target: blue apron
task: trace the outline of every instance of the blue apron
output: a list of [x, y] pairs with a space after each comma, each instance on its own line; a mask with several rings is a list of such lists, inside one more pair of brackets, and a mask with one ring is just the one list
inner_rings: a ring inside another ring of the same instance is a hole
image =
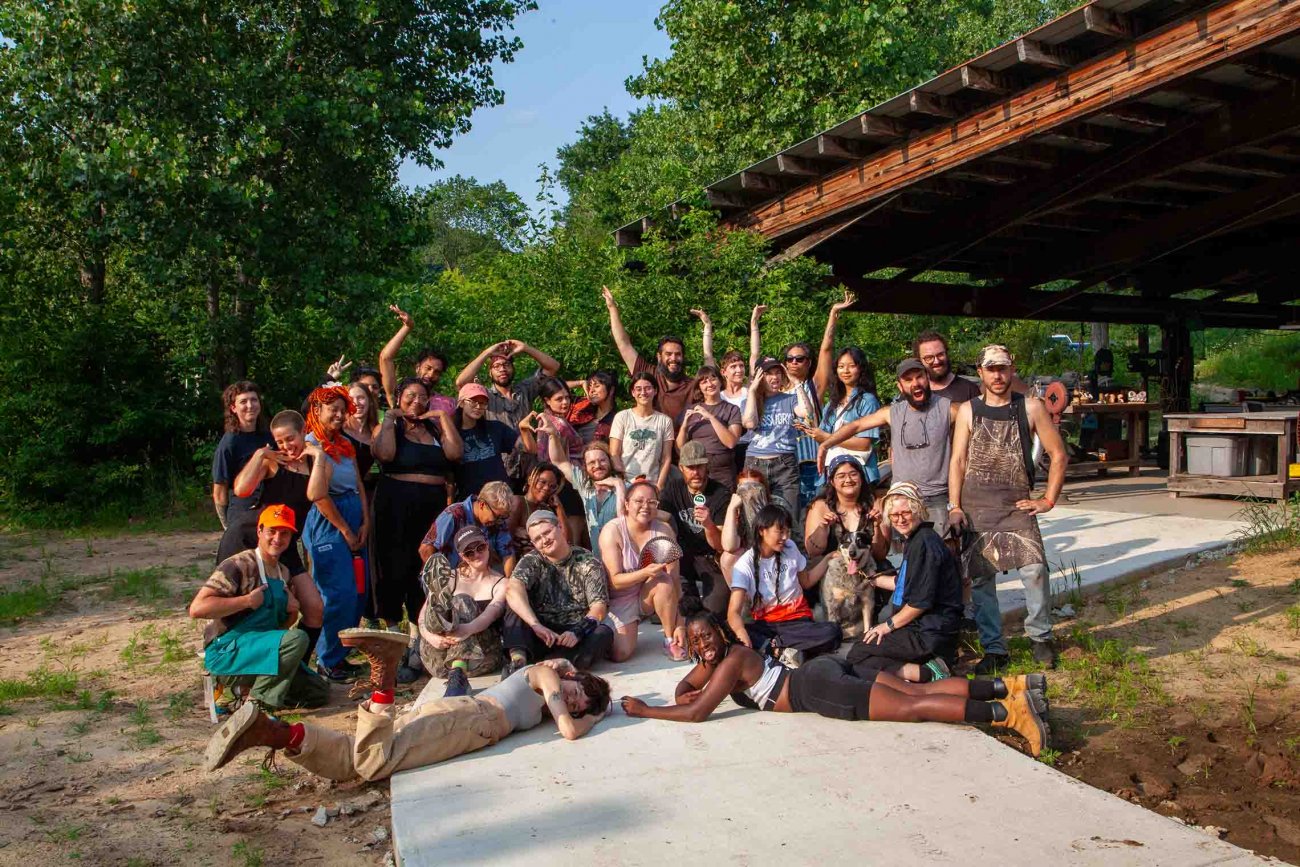
[[263, 582], [264, 596], [261, 606], [249, 613], [215, 639], [205, 648], [204, 661], [209, 674], [220, 676], [274, 676], [279, 674], [281, 644], [284, 633], [282, 626], [287, 617], [287, 591], [281, 578], [267, 578], [259, 551], [257, 555], [259, 572]]

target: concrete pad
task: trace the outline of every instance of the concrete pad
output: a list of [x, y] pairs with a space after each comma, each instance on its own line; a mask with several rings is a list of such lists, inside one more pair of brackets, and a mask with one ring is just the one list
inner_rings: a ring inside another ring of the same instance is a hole
[[[1241, 865], [1266, 863], [1250, 853], [1072, 779], [971, 727], [940, 724], [849, 723], [807, 714], [763, 713], [741, 709], [728, 699], [705, 724], [684, 724], [611, 715], [580, 741], [564, 742], [549, 723], [452, 762], [399, 774], [392, 780], [392, 818], [396, 851], [405, 865], [464, 864], [715, 864], [964, 863], [1122, 865]], [[641, 651], [629, 664], [607, 673], [616, 695], [632, 694], [653, 702], [666, 702], [688, 665], [670, 663], [654, 648], [655, 630], [643, 626]]]

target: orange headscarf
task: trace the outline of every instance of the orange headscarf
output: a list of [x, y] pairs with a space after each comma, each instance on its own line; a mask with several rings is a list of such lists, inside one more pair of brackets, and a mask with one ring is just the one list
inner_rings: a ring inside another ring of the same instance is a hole
[[317, 387], [308, 398], [308, 411], [305, 421], [308, 432], [314, 435], [324, 452], [333, 460], [337, 462], [344, 458], [351, 458], [355, 456], [355, 449], [350, 440], [340, 432], [335, 437], [328, 434], [320, 418], [319, 409], [342, 398], [346, 403], [346, 411], [348, 416], [355, 414], [355, 404], [351, 398], [347, 388], [341, 385]]

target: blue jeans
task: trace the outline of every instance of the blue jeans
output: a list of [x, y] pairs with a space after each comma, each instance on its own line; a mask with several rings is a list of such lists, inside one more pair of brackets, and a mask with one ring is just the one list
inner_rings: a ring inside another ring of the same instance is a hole
[[792, 525], [798, 522], [799, 515], [800, 473], [794, 453], [788, 453], [765, 458], [748, 454], [744, 463], [747, 469], [755, 469], [764, 474], [769, 488], [771, 502], [779, 502], [791, 512]]
[[[1025, 632], [1032, 640], [1041, 641], [1051, 640], [1052, 626], [1050, 616], [1050, 591], [1047, 565], [1041, 563], [1023, 566], [1017, 571], [1024, 586], [1026, 605]], [[996, 590], [996, 575], [972, 577], [972, 601], [981, 644], [986, 654], [1008, 654], [1008, 649], [1003, 636], [1001, 615]]]
[[[352, 562], [354, 556], [341, 534], [314, 506], [308, 514], [303, 533], [303, 540], [310, 557], [311, 574], [321, 594], [324, 606], [322, 630], [317, 646], [318, 660], [322, 666], [332, 668], [343, 662], [349, 651], [338, 640], [338, 631], [357, 626], [363, 613], [366, 594], [357, 592]], [[356, 493], [332, 497], [342, 516], [354, 533], [359, 531], [362, 521], [360, 498]], [[363, 547], [360, 553], [365, 559], [367, 548]]]

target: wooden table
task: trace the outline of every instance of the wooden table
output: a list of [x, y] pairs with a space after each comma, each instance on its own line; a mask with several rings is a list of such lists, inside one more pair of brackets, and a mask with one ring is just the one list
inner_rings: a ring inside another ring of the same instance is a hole
[[1067, 465], [1067, 472], [1117, 469], [1126, 468], [1130, 476], [1138, 476], [1142, 462], [1141, 453], [1144, 444], [1139, 439], [1139, 429], [1146, 430], [1148, 426], [1139, 424], [1149, 417], [1151, 411], [1160, 409], [1159, 403], [1082, 403], [1069, 405], [1063, 412], [1063, 416], [1082, 416], [1086, 414], [1103, 415], [1122, 415], [1125, 422], [1128, 457], [1123, 460], [1115, 460], [1080, 462]]
[[[1300, 410], [1292, 409], [1245, 413], [1171, 414], [1165, 416], [1169, 432], [1170, 469], [1166, 487], [1175, 498], [1179, 493], [1242, 496], [1276, 499], [1284, 499], [1300, 489], [1300, 479], [1288, 478], [1289, 465], [1297, 460], [1297, 420]], [[1276, 438], [1277, 474], [1228, 477], [1189, 474], [1185, 470], [1185, 437], [1189, 434], [1207, 434], [1236, 437], [1262, 436]]]

